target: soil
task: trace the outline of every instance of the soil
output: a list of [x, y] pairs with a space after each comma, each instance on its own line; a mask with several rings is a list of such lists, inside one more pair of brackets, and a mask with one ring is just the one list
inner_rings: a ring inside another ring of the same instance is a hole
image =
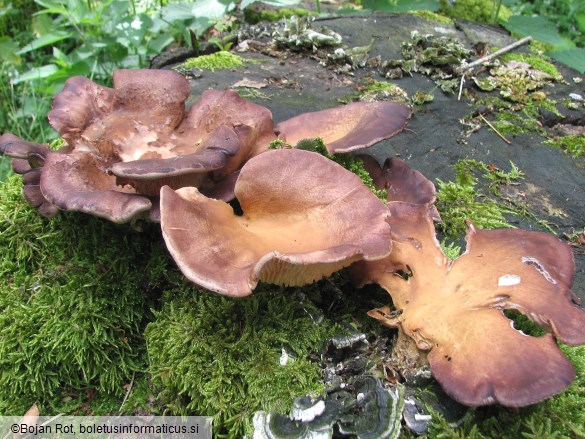
[[[507, 144], [492, 129], [482, 128], [462, 142], [462, 133], [468, 129], [458, 121], [476, 108], [465, 98], [458, 100], [457, 95], [444, 93], [437, 88], [432, 102], [416, 109], [406, 131], [388, 141], [382, 142], [366, 151], [382, 161], [389, 156], [399, 156], [411, 167], [420, 171], [429, 179], [448, 181], [454, 178], [453, 165], [460, 159], [469, 158], [492, 164], [507, 171], [512, 160], [525, 175], [525, 179], [517, 186], [507, 188], [511, 195], [518, 196], [537, 217], [550, 223], [560, 237], [585, 227], [585, 157], [574, 158], [558, 149], [542, 143], [545, 139], [536, 132], [508, 137], [512, 144]], [[207, 88], [222, 89], [230, 87], [244, 78], [267, 85], [258, 90], [262, 95], [250, 99], [270, 109], [278, 122], [302, 113], [341, 105], [339, 101], [355, 91], [365, 76], [384, 81], [376, 69], [358, 69], [349, 74], [335, 72], [332, 68], [321, 65], [312, 52], [293, 53], [287, 50], [272, 52], [272, 56], [249, 50], [240, 55], [254, 61], [241, 68], [212, 72], [197, 72], [197, 78], [191, 80], [193, 101]], [[348, 47], [367, 46], [374, 37], [376, 41], [369, 55], [373, 57], [380, 55], [382, 60], [401, 58], [401, 42], [409, 39], [412, 29], [422, 34], [431, 33], [456, 38], [471, 50], [477, 42], [486, 42], [492, 46], [501, 47], [515, 41], [501, 28], [460, 21], [454, 25], [435, 22], [412, 15], [400, 15], [377, 14], [372, 16], [346, 16], [317, 20], [316, 26], [325, 26], [339, 33]], [[561, 65], [556, 65], [567, 82], [558, 82], [545, 89], [550, 98], [560, 101], [567, 98], [570, 92], [585, 95], [585, 83], [575, 84], [572, 79], [580, 74]], [[386, 80], [402, 87], [410, 96], [419, 90], [430, 91], [436, 86], [430, 78], [415, 73], [398, 80]], [[585, 247], [573, 246], [576, 264], [574, 291], [585, 303]], [[512, 219], [521, 229], [542, 230], [535, 221]], [[583, 122], [585, 112], [582, 108], [571, 116]], [[473, 88], [472, 81], [466, 81], [466, 87]]]

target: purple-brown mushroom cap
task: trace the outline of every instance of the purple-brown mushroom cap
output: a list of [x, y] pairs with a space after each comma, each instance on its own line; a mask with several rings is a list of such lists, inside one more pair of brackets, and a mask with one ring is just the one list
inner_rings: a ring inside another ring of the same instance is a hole
[[387, 158], [382, 167], [374, 157], [364, 154], [359, 154], [355, 156], [361, 159], [365, 169], [373, 180], [374, 184], [377, 189], [386, 189], [388, 193], [387, 198], [388, 202], [398, 201], [415, 204], [428, 204], [430, 207], [429, 213], [434, 221], [441, 221], [440, 215], [434, 204], [436, 200], [436, 190], [434, 184], [421, 173], [419, 171], [412, 169], [403, 161], [394, 157]]
[[184, 188], [174, 191], [166, 187], [161, 190], [161, 226], [168, 249], [187, 278], [201, 286], [225, 295], [245, 296], [250, 294], [259, 280], [280, 285], [303, 285], [327, 276], [357, 260], [382, 258], [390, 252], [389, 226], [386, 222], [388, 210], [355, 175], [319, 154], [301, 150], [271, 150], [252, 158], [241, 170], [234, 191], [243, 211], [242, 217], [234, 214], [232, 207], [221, 201], [207, 198], [194, 188]]
[[[512, 407], [520, 407], [536, 403], [565, 389], [575, 377], [575, 370], [556, 345], [555, 338], [572, 345], [585, 344], [585, 311], [571, 290], [574, 264], [570, 248], [555, 237], [546, 233], [515, 230], [478, 230], [470, 223], [467, 238], [467, 251], [455, 261], [449, 261], [440, 249], [427, 206], [396, 202], [389, 204], [392, 221], [393, 251], [389, 257], [373, 262], [360, 261], [351, 268], [354, 281], [359, 285], [376, 281], [389, 292], [397, 312], [392, 314], [386, 309], [373, 310], [369, 314], [388, 326], [397, 327], [413, 340], [421, 351], [428, 352], [427, 358], [432, 372], [448, 394], [463, 404], [475, 406], [497, 403]], [[528, 336], [515, 329], [512, 322], [503, 313], [505, 309], [519, 311], [551, 333], [538, 337]]]
[[120, 188], [116, 183], [115, 177], [108, 175], [106, 171], [106, 164], [97, 156], [92, 154], [75, 152], [67, 154], [53, 152], [48, 155], [41, 175], [40, 188], [44, 197], [52, 204], [62, 210], [83, 212], [110, 220], [117, 223], [123, 223], [145, 215], [150, 209], [152, 204], [149, 198], [136, 194], [133, 188]]
[[354, 102], [345, 106], [302, 114], [277, 124], [275, 128], [281, 138], [290, 144], [295, 145], [298, 141], [309, 138], [322, 138], [325, 145], [330, 153], [342, 153], [364, 148], [391, 137], [402, 131], [411, 115], [410, 109], [401, 103], [393, 102]]

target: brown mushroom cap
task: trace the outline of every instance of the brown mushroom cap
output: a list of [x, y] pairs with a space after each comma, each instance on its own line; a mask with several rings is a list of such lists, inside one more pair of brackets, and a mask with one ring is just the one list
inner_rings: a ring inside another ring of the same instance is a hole
[[47, 145], [26, 141], [10, 133], [6, 133], [0, 136], [0, 153], [4, 154], [17, 159], [28, 159], [30, 154], [37, 154], [40, 156], [46, 155], [50, 150]]
[[359, 178], [335, 163], [318, 154], [300, 150], [274, 150], [263, 153], [247, 162], [241, 171], [234, 191], [244, 213], [237, 217], [229, 205], [221, 201], [205, 198], [196, 188], [184, 188], [174, 191], [166, 187], [161, 190], [161, 226], [168, 249], [187, 278], [204, 287], [222, 294], [233, 296], [248, 296], [259, 280], [282, 285], [301, 285], [315, 281], [336, 271], [359, 259], [375, 259], [383, 257], [390, 252], [389, 227], [385, 220], [388, 215], [387, 209], [361, 182]]
[[[47, 146], [25, 141], [9, 134], [0, 137], [0, 151], [15, 157], [14, 169], [22, 174], [42, 165], [40, 183], [28, 185], [25, 195], [30, 204], [41, 210], [41, 205], [52, 205], [53, 209], [78, 210], [118, 222], [124, 222], [143, 214], [156, 203], [162, 186], [177, 188], [188, 186], [200, 187], [201, 192], [231, 200], [238, 171], [247, 158], [267, 149], [270, 142], [276, 138], [272, 125], [272, 116], [269, 110], [242, 98], [234, 91], [207, 91], [186, 113], [185, 102], [190, 92], [189, 82], [177, 72], [166, 70], [116, 70], [114, 74], [114, 89], [102, 87], [85, 78], [77, 77], [68, 80], [62, 92], [55, 97], [49, 121], [69, 145], [54, 156]], [[148, 217], [154, 221], [160, 216], [156, 208]], [[51, 157], [46, 166], [44, 162], [47, 155]]]
[[367, 172], [373, 180], [374, 184], [377, 189], [386, 189], [388, 193], [387, 199], [389, 202], [398, 201], [415, 204], [430, 204], [430, 216], [436, 221], [440, 221], [441, 218], [434, 204], [436, 200], [436, 192], [434, 184], [421, 173], [411, 168], [403, 161], [394, 157], [387, 158], [382, 167], [374, 157], [364, 154], [359, 154], [355, 156], [361, 159]]
[[13, 157], [11, 162], [12, 168], [15, 173], [23, 175], [23, 195], [28, 204], [35, 209], [42, 215], [46, 217], [52, 217], [59, 213], [58, 208], [45, 199], [40, 188], [40, 180], [45, 158], [51, 151], [47, 145], [32, 142], [28, 142], [10, 133], [0, 136], [0, 153]]
[[111, 113], [114, 102], [114, 91], [107, 87], [101, 86], [84, 77], [73, 77], [66, 80], [63, 90], [54, 97], [52, 110], [48, 113], [48, 119], [52, 127], [73, 147], [78, 146], [83, 130], [94, 122]]
[[[574, 379], [575, 370], [556, 345], [555, 337], [568, 344], [585, 344], [585, 311], [578, 306], [578, 299], [570, 290], [574, 267], [571, 249], [555, 237], [546, 233], [515, 230], [478, 230], [471, 224], [467, 237], [467, 252], [454, 262], [449, 261], [439, 247], [427, 206], [402, 203], [390, 203], [393, 251], [389, 257], [376, 262], [359, 262], [351, 271], [358, 284], [376, 281], [391, 294], [395, 307], [402, 312], [398, 318], [392, 318], [383, 310], [373, 311], [372, 315], [388, 325], [401, 327], [405, 334], [414, 339], [419, 349], [429, 352], [427, 357], [433, 374], [451, 396], [464, 404], [475, 406], [496, 403], [516, 408], [536, 403], [561, 391]], [[552, 333], [541, 337], [527, 336], [515, 329], [512, 323], [503, 313], [503, 309], [512, 309], [524, 314]], [[402, 273], [412, 274], [405, 280]]]
[[189, 84], [180, 74], [171, 70], [116, 70], [113, 75], [114, 89], [98, 85], [83, 77], [74, 77], [66, 81], [63, 91], [56, 95], [53, 101], [53, 108], [48, 117], [51, 124], [57, 131], [71, 146], [100, 152], [103, 157], [114, 155], [130, 158], [136, 151], [148, 146], [160, 147], [161, 139], [173, 131], [183, 118], [186, 100], [190, 92]]
[[47, 201], [63, 210], [79, 211], [87, 213], [119, 223], [123, 223], [140, 216], [151, 208], [151, 201], [146, 197], [135, 194], [133, 188], [121, 188], [116, 185], [115, 177], [108, 175], [105, 170], [105, 164], [94, 154], [78, 152], [63, 154], [53, 152], [47, 155], [40, 179], [40, 188], [44, 197]]
[[[269, 110], [242, 98], [234, 91], [205, 91], [198, 102], [185, 113], [185, 103], [190, 91], [188, 81], [176, 72], [165, 70], [116, 70], [114, 74], [114, 89], [99, 86], [84, 78], [73, 78], [67, 81], [64, 89], [54, 100], [54, 107], [49, 116], [51, 124], [80, 152], [93, 152], [106, 164], [106, 170], [118, 177], [117, 181], [120, 186], [131, 185], [139, 193], [150, 196], [158, 196], [161, 186], [168, 185], [172, 187], [196, 186], [208, 191], [216, 183], [224, 180], [240, 168], [245, 160], [259, 152], [267, 149], [270, 142], [276, 138], [272, 125], [272, 116]], [[222, 190], [225, 195], [234, 190]]]
[[342, 107], [302, 114], [277, 124], [275, 129], [285, 141], [293, 145], [306, 138], [322, 138], [330, 153], [348, 152], [370, 146], [378, 142], [391, 137], [403, 130], [411, 114], [409, 108], [401, 103], [393, 102], [354, 102]]

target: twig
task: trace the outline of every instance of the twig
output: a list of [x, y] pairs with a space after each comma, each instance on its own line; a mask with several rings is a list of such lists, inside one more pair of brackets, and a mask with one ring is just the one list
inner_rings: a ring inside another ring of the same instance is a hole
[[121, 413], [121, 411], [125, 403], [129, 396], [132, 389], [135, 377], [135, 372], [133, 372], [132, 378], [125, 396], [119, 409], [118, 408], [118, 413]]
[[460, 87], [459, 88], [458, 100], [461, 100], [462, 90], [463, 92], [463, 86], [465, 82], [465, 77], [475, 66], [480, 65], [500, 55], [510, 51], [532, 40], [532, 36], [527, 36], [509, 45], [504, 47], [497, 51], [491, 54], [478, 59], [473, 62], [468, 64], [466, 63], [461, 65], [456, 71], [461, 75]]
[[506, 143], [511, 144], [513, 143], [510, 141], [499, 132], [498, 131], [482, 114], [479, 114], [479, 115], [484, 122], [500, 137], [501, 137]]
[[478, 59], [470, 64], [464, 64], [458, 68], [460, 74], [463, 74], [472, 69], [476, 66], [488, 61], [500, 55], [510, 51], [532, 40], [532, 36], [527, 36], [507, 46], [506, 46], [491, 54]]
[[462, 95], [463, 88], [465, 81], [465, 74], [462, 74], [460, 82], [460, 84], [458, 96], [458, 101], [462, 100], [461, 99], [461, 95]]

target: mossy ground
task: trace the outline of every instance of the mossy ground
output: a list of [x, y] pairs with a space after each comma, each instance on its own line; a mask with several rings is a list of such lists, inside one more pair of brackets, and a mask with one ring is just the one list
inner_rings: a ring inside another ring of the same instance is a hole
[[507, 20], [512, 14], [509, 8], [503, 5], [499, 8], [497, 20], [496, 18], [497, 2], [492, 0], [460, 0], [456, 2], [450, 2], [446, 0], [439, 0], [440, 8], [441, 13], [451, 17], [473, 21], [486, 22], [495, 22], [499, 19]]
[[569, 154], [574, 158], [580, 157], [585, 154], [585, 136], [581, 135], [568, 135], [566, 136], [562, 136], [550, 139], [544, 142], [544, 143], [548, 145], [557, 147]]
[[220, 51], [209, 55], [203, 55], [193, 58], [191, 58], [175, 68], [179, 71], [198, 68], [199, 69], [212, 71], [229, 69], [243, 66], [245, 62], [243, 58], [236, 54], [226, 51]]
[[[51, 220], [43, 219], [23, 201], [21, 176], [12, 176], [0, 185], [0, 245], [2, 252], [0, 263], [0, 415], [21, 415], [36, 401], [43, 414], [70, 413], [74, 414], [165, 413], [208, 415], [215, 417], [214, 430], [216, 437], [241, 437], [256, 409], [288, 411], [295, 396], [323, 390], [318, 366], [309, 360], [331, 335], [342, 330], [329, 319], [316, 318], [320, 313], [308, 296], [316, 294], [310, 289], [259, 288], [252, 297], [242, 300], [229, 299], [198, 289], [183, 278], [166, 251], [158, 225], [150, 224], [140, 233], [125, 225], [118, 225], [77, 213], [68, 213]], [[279, 359], [283, 348], [297, 358], [289, 364], [280, 367]]]
[[298, 16], [298, 17], [310, 15], [313, 12], [300, 8], [289, 8], [267, 9], [244, 8], [244, 17], [246, 22], [252, 24], [256, 24], [262, 21], [268, 21], [273, 22], [281, 20], [285, 18], [290, 18], [293, 16]]
[[[72, 212], [50, 220], [42, 218], [22, 200], [20, 176], [12, 176], [0, 185], [0, 398], [0, 414], [21, 415], [36, 401], [44, 416], [58, 413], [81, 414], [193, 414], [214, 416], [214, 437], [237, 438], [250, 431], [251, 414], [259, 409], [287, 412], [295, 396], [324, 391], [317, 360], [313, 362], [327, 337], [344, 331], [338, 322], [348, 323], [369, 335], [383, 329], [365, 314], [366, 310], [388, 303], [388, 295], [377, 287], [356, 291], [342, 274], [301, 289], [260, 286], [250, 298], [236, 300], [203, 291], [186, 282], [167, 254], [157, 225], [147, 225], [140, 234], [127, 225], [118, 225]], [[494, 432], [503, 437], [537, 437], [539, 433], [549, 437], [580, 437], [583, 433], [585, 394], [585, 348], [563, 348], [578, 370], [578, 380], [565, 392], [541, 404], [518, 411], [492, 407], [476, 410], [463, 426], [455, 430], [440, 420], [434, 422], [431, 437], [493, 437]], [[282, 367], [278, 362], [283, 349], [296, 359]]]
[[[446, 182], [438, 180], [437, 200], [436, 204], [443, 220], [438, 224], [438, 228], [447, 239], [457, 239], [465, 233], [466, 227], [465, 220], [471, 220], [479, 229], [509, 228], [513, 227], [506, 217], [511, 216], [522, 216], [523, 212], [501, 199], [498, 185], [515, 183], [524, 176], [522, 172], [512, 163], [510, 164], [511, 170], [507, 172], [491, 167], [482, 162], [466, 159], [458, 162], [454, 167], [456, 172], [455, 181]], [[480, 180], [486, 184], [480, 185]], [[449, 248], [445, 243], [445, 249]]]

